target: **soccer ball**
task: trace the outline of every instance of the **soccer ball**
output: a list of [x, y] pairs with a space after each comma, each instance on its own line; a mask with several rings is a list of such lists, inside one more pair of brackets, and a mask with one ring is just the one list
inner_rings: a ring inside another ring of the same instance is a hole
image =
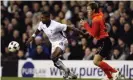
[[20, 48], [19, 43], [15, 41], [11, 41], [8, 46], [9, 53], [10, 52], [15, 52], [19, 50]]

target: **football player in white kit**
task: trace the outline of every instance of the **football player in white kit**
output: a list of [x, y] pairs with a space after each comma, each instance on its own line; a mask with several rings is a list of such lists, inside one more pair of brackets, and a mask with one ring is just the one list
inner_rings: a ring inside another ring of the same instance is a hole
[[65, 25], [67, 24], [62, 24], [53, 20], [50, 19], [50, 13], [48, 12], [43, 11], [41, 14], [41, 20], [39, 24], [38, 28], [34, 34], [28, 39], [27, 44], [33, 40], [36, 35], [40, 33], [40, 31], [43, 31], [45, 33], [52, 45], [51, 58], [54, 64], [54, 66], [61, 70], [63, 70], [65, 74], [64, 73], [64, 77], [63, 75], [64, 79], [72, 78], [73, 79], [78, 77], [75, 75], [67, 68], [66, 67], [62, 62], [63, 61], [59, 60], [60, 55], [62, 55], [68, 43], [67, 38], [65, 36], [64, 32], [70, 29], [73, 30], [77, 31], [82, 34], [85, 35], [85, 34], [78, 29], [71, 26]]

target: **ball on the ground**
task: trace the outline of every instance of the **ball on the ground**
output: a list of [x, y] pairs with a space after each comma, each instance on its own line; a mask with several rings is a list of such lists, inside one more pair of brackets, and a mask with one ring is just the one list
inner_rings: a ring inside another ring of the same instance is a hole
[[19, 43], [15, 41], [11, 41], [8, 46], [9, 53], [10, 52], [15, 52], [19, 50], [20, 48], [20, 47]]

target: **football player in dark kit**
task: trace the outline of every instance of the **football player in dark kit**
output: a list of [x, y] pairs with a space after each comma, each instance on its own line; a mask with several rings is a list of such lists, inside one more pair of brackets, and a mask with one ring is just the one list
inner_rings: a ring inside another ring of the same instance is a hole
[[99, 67], [104, 71], [107, 76], [107, 79], [104, 80], [118, 80], [116, 79], [120, 78], [119, 71], [116, 70], [110, 66], [110, 65], [103, 61], [103, 59], [107, 57], [109, 55], [112, 45], [111, 47], [111, 43], [108, 32], [107, 31], [106, 27], [103, 13], [101, 12], [97, 3], [93, 2], [89, 4], [88, 3], [87, 10], [88, 13], [87, 14], [88, 20], [81, 20], [80, 23], [86, 30], [89, 34], [89, 35], [98, 40], [98, 44], [97, 42], [98, 48], [97, 53], [94, 57], [93, 61], [95, 65]]

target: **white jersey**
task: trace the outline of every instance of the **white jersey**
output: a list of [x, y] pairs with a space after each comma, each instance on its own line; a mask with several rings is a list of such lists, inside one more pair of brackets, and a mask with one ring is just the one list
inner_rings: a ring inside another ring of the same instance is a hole
[[66, 32], [67, 26], [66, 24], [62, 24], [53, 20], [51, 20], [51, 22], [49, 26], [47, 27], [46, 25], [41, 22], [39, 23], [38, 30], [41, 31], [42, 30], [47, 36], [52, 45], [52, 51], [51, 52], [53, 53], [55, 51], [56, 47], [59, 47], [64, 51], [68, 43], [67, 38], [66, 40], [66, 36], [64, 32], [65, 30]]
[[66, 38], [64, 31], [66, 31], [67, 27], [67, 25], [66, 24], [62, 24], [53, 20], [51, 20], [51, 22], [49, 26], [48, 27], [44, 24], [41, 22], [39, 23], [38, 30], [41, 31], [41, 30], [44, 31], [45, 35], [46, 34], [50, 41], [52, 43], [63, 39]]

